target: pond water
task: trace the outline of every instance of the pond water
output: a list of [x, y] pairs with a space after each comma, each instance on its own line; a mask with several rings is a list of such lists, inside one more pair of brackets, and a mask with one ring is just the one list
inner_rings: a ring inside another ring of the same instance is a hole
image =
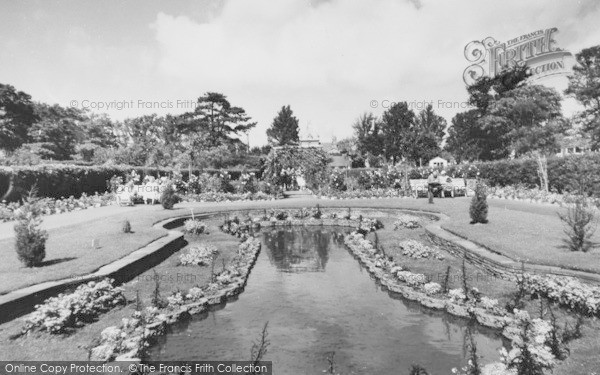
[[[322, 374], [328, 367], [328, 358], [333, 351], [337, 374], [408, 374], [411, 364], [421, 364], [432, 374], [449, 374], [452, 368], [466, 363], [465, 340], [468, 325], [466, 321], [426, 309], [415, 303], [405, 301], [377, 284], [343, 245], [343, 229], [314, 227], [263, 230], [263, 248], [251, 273], [245, 290], [237, 299], [175, 327], [150, 350], [150, 360], [248, 360], [253, 342], [258, 340], [262, 328], [267, 321], [270, 345], [264, 360], [273, 361], [274, 374]], [[477, 349], [483, 363], [498, 360], [498, 350], [504, 345], [499, 335], [491, 330], [475, 326], [470, 328], [477, 344]]]

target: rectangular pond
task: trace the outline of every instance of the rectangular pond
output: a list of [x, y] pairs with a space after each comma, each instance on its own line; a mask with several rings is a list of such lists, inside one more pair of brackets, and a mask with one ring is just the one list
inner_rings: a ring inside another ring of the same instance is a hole
[[469, 325], [467, 321], [454, 318], [442, 312], [436, 312], [404, 300], [377, 284], [343, 245], [345, 229], [322, 227], [263, 228], [262, 234], [263, 248], [249, 278], [245, 291], [235, 299], [203, 315], [177, 325], [149, 351], [150, 359], [159, 360], [249, 360], [251, 346], [259, 337], [264, 324], [268, 321], [268, 338], [271, 343], [263, 360], [273, 361], [274, 374], [311, 374], [324, 373], [329, 367], [328, 357], [333, 356], [337, 374], [408, 374], [411, 364], [421, 364], [432, 374], [450, 374], [451, 369], [465, 364], [467, 360], [466, 339], [468, 329], [473, 334], [482, 363], [496, 361], [503, 342], [499, 334], [483, 327]]

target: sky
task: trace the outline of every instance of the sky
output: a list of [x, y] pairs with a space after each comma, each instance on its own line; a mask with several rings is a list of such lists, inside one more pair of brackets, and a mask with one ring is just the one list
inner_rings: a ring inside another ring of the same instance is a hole
[[[574, 53], [600, 43], [600, 2], [596, 0], [574, 1], [544, 0], [458, 0], [454, 1], [434, 0], [220, 0], [172, 1], [0, 0], [0, 83], [9, 84], [31, 95], [33, 100], [107, 113], [116, 120], [147, 114], [182, 113], [193, 109], [192, 103], [205, 92], [222, 92], [233, 105], [243, 107], [258, 125], [249, 135], [250, 146], [265, 144], [267, 140], [265, 132], [282, 106], [289, 104], [300, 122], [301, 133], [308, 132], [326, 142], [351, 136], [353, 121], [367, 110], [379, 115], [393, 102], [406, 101], [417, 111], [430, 101], [435, 111], [449, 120], [458, 112], [464, 111], [467, 98], [462, 73], [469, 64], [464, 56], [464, 48], [469, 42], [491, 36], [502, 42], [536, 30], [556, 27], [560, 30], [555, 36], [558, 46]], [[561, 90], [566, 87], [566, 78], [560, 77], [540, 82]], [[573, 101], [567, 99], [564, 104], [566, 114], [577, 109]]]

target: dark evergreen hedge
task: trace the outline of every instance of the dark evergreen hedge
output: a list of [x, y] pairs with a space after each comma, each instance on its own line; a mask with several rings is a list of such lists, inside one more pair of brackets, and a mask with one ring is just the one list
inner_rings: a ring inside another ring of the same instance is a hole
[[[20, 199], [35, 185], [38, 191], [38, 196], [58, 198], [72, 196], [79, 197], [83, 193], [90, 194], [107, 192], [108, 188], [108, 181], [115, 175], [124, 177], [134, 170], [141, 176], [151, 175], [156, 177], [165, 176], [171, 176], [175, 170], [163, 168], [121, 166], [91, 166], [56, 164], [46, 164], [48, 165], [4, 167], [0, 167], [0, 199], [10, 201], [16, 201]], [[238, 179], [243, 171], [235, 170], [229, 172], [233, 180]], [[211, 173], [220, 173], [226, 171], [216, 170], [192, 171], [196, 174], [203, 172]], [[188, 170], [179, 170], [186, 182], [189, 174]]]

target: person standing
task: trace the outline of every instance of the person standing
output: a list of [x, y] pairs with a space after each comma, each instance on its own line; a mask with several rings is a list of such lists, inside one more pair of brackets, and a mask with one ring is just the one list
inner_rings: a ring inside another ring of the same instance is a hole
[[433, 204], [433, 197], [435, 192], [439, 189], [441, 185], [439, 177], [438, 172], [437, 170], [433, 170], [431, 174], [429, 175], [428, 180], [428, 192], [429, 204]]

